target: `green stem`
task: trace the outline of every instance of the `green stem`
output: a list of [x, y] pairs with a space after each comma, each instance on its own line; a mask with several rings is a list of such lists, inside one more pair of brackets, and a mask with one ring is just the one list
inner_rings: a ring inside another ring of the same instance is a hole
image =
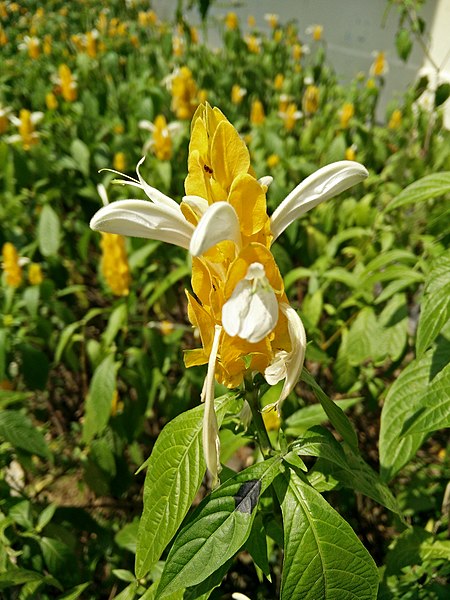
[[252, 383], [246, 384], [246, 400], [248, 401], [252, 415], [252, 422], [255, 429], [259, 445], [265, 459], [272, 454], [273, 450], [259, 407], [259, 390]]

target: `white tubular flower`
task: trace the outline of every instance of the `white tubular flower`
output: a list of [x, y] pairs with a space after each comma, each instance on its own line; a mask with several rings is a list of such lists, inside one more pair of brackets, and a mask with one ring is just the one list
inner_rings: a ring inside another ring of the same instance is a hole
[[234, 241], [239, 247], [241, 243], [240, 224], [236, 211], [229, 203], [221, 201], [213, 204], [208, 207], [201, 218], [192, 236], [190, 247], [190, 253], [194, 256], [199, 256], [221, 241], [227, 240]]
[[288, 323], [288, 330], [291, 343], [291, 348], [290, 352], [282, 350], [277, 353], [273, 361], [266, 369], [263, 376], [270, 385], [274, 385], [283, 379], [285, 380], [279, 399], [275, 404], [268, 405], [263, 409], [266, 411], [276, 407], [280, 417], [281, 405], [295, 386], [302, 371], [306, 350], [306, 333], [302, 321], [294, 309], [285, 303], [280, 303], [280, 311], [286, 316]]
[[275, 240], [294, 220], [320, 203], [333, 197], [365, 179], [368, 175], [366, 168], [357, 162], [349, 161], [338, 161], [322, 168], [308, 177], [295, 188], [280, 204], [271, 217], [271, 228]]
[[202, 392], [201, 400], [205, 405], [203, 421], [202, 438], [203, 448], [206, 465], [212, 477], [212, 484], [213, 488], [217, 484], [218, 476], [221, 470], [220, 457], [220, 445], [218, 425], [214, 407], [214, 393], [215, 369], [220, 337], [222, 331], [222, 327], [216, 325], [215, 328], [214, 338], [208, 363], [208, 369]]
[[237, 336], [252, 343], [260, 342], [265, 337], [275, 328], [278, 320], [278, 303], [277, 298], [266, 277], [264, 266], [259, 263], [252, 263], [248, 268], [245, 278], [237, 284], [230, 298], [224, 305], [222, 309], [222, 323], [226, 333], [232, 337]]

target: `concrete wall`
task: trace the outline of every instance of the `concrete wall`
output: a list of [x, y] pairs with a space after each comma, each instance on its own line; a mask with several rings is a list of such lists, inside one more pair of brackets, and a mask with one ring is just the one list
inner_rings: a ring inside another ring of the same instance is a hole
[[[282, 23], [295, 19], [302, 33], [310, 24], [323, 24], [329, 59], [343, 82], [350, 81], [359, 71], [367, 72], [373, 60], [372, 53], [378, 50], [386, 51], [390, 70], [385, 79], [385, 86], [380, 104], [381, 113], [388, 101], [397, 96], [416, 78], [422, 67], [430, 65], [419, 45], [415, 43], [410, 58], [406, 64], [396, 57], [395, 38], [398, 22], [397, 10], [392, 7], [386, 18], [386, 0], [244, 0], [240, 2], [213, 1], [208, 24], [208, 42], [214, 47], [220, 43], [216, 22], [231, 10], [239, 15], [243, 31], [247, 29], [247, 15], [254, 15], [259, 28], [264, 31], [270, 31], [264, 19], [264, 13], [277, 13]], [[443, 65], [443, 80], [450, 80], [450, 0], [428, 0], [421, 13], [427, 24], [427, 34], [431, 52], [435, 62]], [[176, 0], [156, 0], [151, 4], [161, 18], [171, 19], [175, 13]], [[199, 22], [197, 10], [187, 12], [188, 21], [195, 23]], [[448, 102], [447, 119], [450, 127], [450, 102]], [[306, 44], [309, 37], [305, 34], [303, 38]]]

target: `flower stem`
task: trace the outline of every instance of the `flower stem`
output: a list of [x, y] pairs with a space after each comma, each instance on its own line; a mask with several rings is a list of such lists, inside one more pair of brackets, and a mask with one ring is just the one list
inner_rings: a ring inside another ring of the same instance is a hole
[[252, 415], [252, 422], [255, 429], [259, 445], [264, 458], [268, 457], [273, 453], [273, 448], [269, 438], [259, 406], [259, 389], [252, 383], [246, 382], [246, 399], [250, 407]]

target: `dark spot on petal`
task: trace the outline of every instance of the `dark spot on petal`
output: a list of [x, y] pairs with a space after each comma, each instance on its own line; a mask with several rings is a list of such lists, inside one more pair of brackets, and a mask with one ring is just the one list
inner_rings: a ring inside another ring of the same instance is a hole
[[213, 170], [207, 165], [205, 163], [204, 168], [205, 172], [211, 175], [213, 174]]
[[261, 481], [257, 479], [255, 480], [251, 480], [243, 483], [234, 497], [235, 501], [235, 509], [243, 513], [251, 514], [258, 502], [261, 490]]

